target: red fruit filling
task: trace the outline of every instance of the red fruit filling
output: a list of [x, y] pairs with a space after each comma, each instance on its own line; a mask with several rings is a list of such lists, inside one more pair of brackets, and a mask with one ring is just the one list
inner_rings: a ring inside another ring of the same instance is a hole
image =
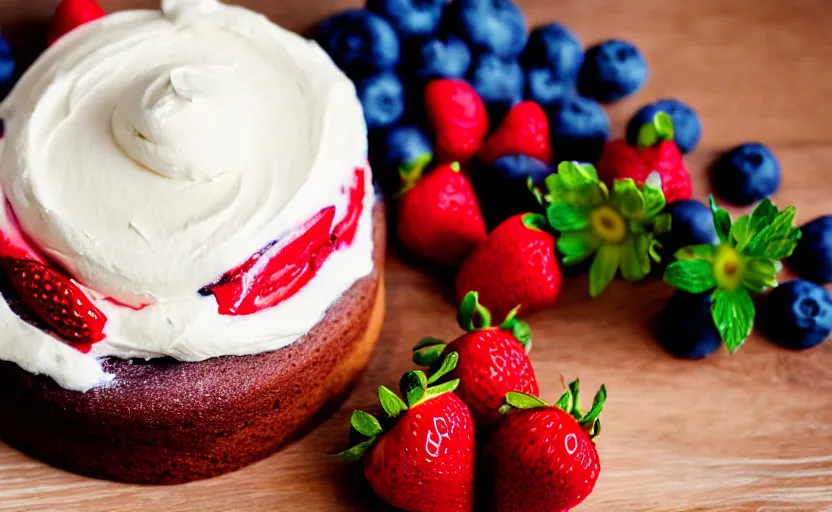
[[83, 352], [89, 351], [91, 344], [100, 341], [105, 337], [103, 330], [107, 320], [105, 316], [84, 294], [71, 280], [47, 264], [29, 259], [4, 258], [5, 265], [12, 283], [19, 294], [22, 301], [28, 306], [60, 336], [74, 345]]
[[200, 290], [203, 295], [213, 294], [217, 300], [219, 313], [226, 315], [247, 315], [272, 307], [293, 296], [313, 278], [332, 252], [337, 249], [352, 243], [363, 208], [363, 200], [366, 189], [364, 169], [356, 169], [353, 180], [347, 193], [349, 198], [346, 214], [343, 219], [333, 227], [335, 206], [325, 207], [293, 234], [268, 245], [239, 266], [223, 275], [219, 281]]
[[344, 246], [349, 245], [353, 242], [363, 208], [363, 201], [365, 194], [366, 182], [364, 169], [356, 169], [353, 181], [348, 192], [349, 197], [347, 211], [344, 217], [334, 228], [333, 233], [337, 249]]

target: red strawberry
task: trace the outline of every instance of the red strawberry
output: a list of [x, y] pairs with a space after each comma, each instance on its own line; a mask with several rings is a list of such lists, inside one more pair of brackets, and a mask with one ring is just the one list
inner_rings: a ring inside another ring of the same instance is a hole
[[[499, 326], [492, 326], [490, 312], [478, 302], [477, 292], [469, 292], [462, 301], [457, 317], [459, 324], [467, 333], [447, 344], [435, 338], [424, 338], [414, 349], [413, 361], [417, 364], [431, 366], [440, 361], [443, 353], [455, 352], [459, 353], [459, 364], [449, 375], [460, 380], [456, 393], [468, 406], [477, 425], [488, 425], [498, 422], [502, 417], [499, 411], [508, 392], [514, 391], [535, 395], [539, 394], [539, 388], [531, 363], [527, 354], [531, 347], [531, 332], [527, 324], [516, 318], [516, 311], [512, 311]], [[479, 324], [475, 325], [475, 317]]]
[[548, 119], [543, 109], [536, 103], [532, 101], [525, 101], [518, 104], [511, 109], [502, 122], [496, 132], [489, 136], [480, 152], [480, 158], [485, 164], [490, 165], [502, 156], [517, 154], [527, 155], [547, 163], [552, 162], [553, 158], [550, 136]]
[[428, 122], [432, 129], [436, 140], [436, 154], [439, 162], [450, 162], [457, 161], [465, 163], [478, 153], [488, 131], [488, 116], [484, 103], [474, 89], [465, 80], [451, 79], [438, 79], [430, 82], [425, 89], [425, 103]]
[[647, 124], [640, 130], [638, 145], [634, 147], [627, 144], [626, 140], [616, 140], [606, 145], [597, 166], [598, 176], [610, 186], [615, 179], [622, 180], [631, 177], [639, 186], [643, 185], [654, 170], [661, 179], [661, 186], [668, 204], [675, 201], [689, 199], [692, 194], [691, 180], [681, 154], [673, 140], [673, 130], [672, 121], [669, 116], [663, 112], [658, 112], [652, 123]]
[[466, 405], [453, 391], [460, 381], [456, 380], [428, 388], [451, 370], [459, 357], [453, 352], [446, 359], [441, 369], [428, 379], [422, 371], [410, 371], [401, 379], [402, 395], [406, 397], [407, 404], [386, 387], [380, 386], [378, 395], [391, 427], [384, 432], [377, 418], [362, 411], [354, 411], [351, 421], [353, 430], [367, 439], [341, 454], [342, 459], [353, 461], [364, 457], [364, 473], [373, 491], [383, 500], [397, 509], [416, 512], [468, 512], [474, 510], [475, 439], [474, 423]]
[[555, 239], [546, 229], [546, 220], [541, 215], [528, 213], [511, 217], [499, 225], [470, 255], [463, 264], [456, 278], [456, 294], [460, 301], [470, 291], [477, 291], [481, 302], [488, 307], [497, 318], [507, 316], [518, 304], [522, 307], [521, 312], [528, 313], [542, 309], [554, 303], [560, 291], [562, 276], [555, 254]]
[[102, 8], [93, 0], [62, 0], [58, 5], [49, 23], [48, 40], [50, 46], [61, 37], [79, 26], [104, 16], [106, 14]]
[[600, 431], [599, 417], [606, 397], [606, 390], [603, 385], [596, 396], [591, 410], [585, 414], [578, 408], [578, 382], [576, 379], [555, 406], [549, 406], [538, 398], [520, 393], [509, 393], [506, 398], [506, 416], [493, 433], [487, 448], [489, 462], [494, 481], [494, 495], [497, 512], [545, 512], [570, 509], [578, 505], [592, 492], [600, 472], [600, 463], [594, 440]]
[[45, 263], [27, 259], [11, 258], [3, 258], [12, 284], [19, 294], [22, 302], [28, 306], [60, 336], [71, 343], [79, 345], [94, 343], [100, 341], [105, 337], [103, 330], [107, 320], [105, 316], [85, 295], [72, 280]]
[[401, 242], [413, 253], [433, 263], [446, 266], [458, 266], [478, 243], [486, 239], [486, 230], [481, 210], [471, 183], [461, 171], [458, 163], [441, 165], [420, 180], [411, 188], [405, 191], [398, 202], [398, 219], [397, 234]]

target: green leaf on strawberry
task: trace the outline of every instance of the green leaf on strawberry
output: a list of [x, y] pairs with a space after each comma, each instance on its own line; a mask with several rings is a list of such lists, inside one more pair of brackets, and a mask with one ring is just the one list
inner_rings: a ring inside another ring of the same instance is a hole
[[652, 147], [660, 142], [674, 140], [675, 135], [674, 128], [671, 116], [665, 112], [659, 111], [654, 116], [651, 122], [644, 124], [640, 129], [637, 138], [637, 146], [641, 148]]
[[[602, 384], [593, 401], [592, 408], [586, 413], [580, 408], [579, 399], [579, 380], [577, 379], [569, 383], [565, 392], [553, 406], [562, 410], [571, 415], [593, 440], [600, 432], [600, 422], [599, 418], [607, 398], [606, 386]], [[551, 407], [548, 403], [537, 397], [523, 393], [515, 392], [506, 393], [505, 403], [500, 409], [501, 414], [506, 414], [515, 409], [525, 410]]]
[[717, 246], [699, 245], [684, 247], [675, 253], [676, 261], [667, 266], [663, 279], [676, 288], [691, 293], [701, 293], [713, 291], [711, 298], [711, 309], [714, 322], [721, 337], [729, 352], [733, 353], [741, 346], [752, 330], [755, 316], [754, 304], [751, 294], [763, 292], [778, 285], [777, 274], [782, 267], [780, 260], [791, 255], [801, 235], [801, 231], [793, 226], [796, 210], [792, 205], [780, 212], [768, 199], [761, 202], [750, 215], [743, 215], [734, 222], [727, 211], [718, 207], [711, 196], [710, 203], [716, 229], [720, 242]]
[[650, 273], [651, 261], [660, 261], [658, 250], [660, 246], [654, 235], [670, 231], [670, 215], [661, 213], [665, 206], [665, 199], [660, 186], [651, 185], [656, 179], [638, 187], [633, 179], [615, 180], [611, 192], [599, 178], [593, 165], [574, 162], [562, 162], [558, 167], [558, 172], [549, 176], [545, 181], [547, 192], [543, 197], [547, 204], [546, 217], [551, 229], [560, 233], [556, 244], [565, 265], [574, 265], [594, 256], [589, 275], [591, 297], [597, 297], [608, 287], [618, 272], [628, 281], [641, 280]]
[[[453, 392], [459, 384], [459, 378], [437, 385], [433, 385], [443, 377], [454, 370], [458, 362], [459, 356], [458, 352], [451, 352], [443, 361], [441, 365], [434, 374], [429, 377], [423, 372], [419, 370], [410, 371], [404, 374], [400, 381], [400, 390], [406, 402], [384, 385], [378, 388], [378, 395], [381, 406], [388, 419], [398, 418], [407, 411], [431, 399], [447, 393]], [[375, 416], [360, 410], [355, 410], [352, 415], [350, 422], [353, 430], [367, 439], [338, 454], [339, 458], [349, 462], [359, 460], [372, 448], [383, 433], [382, 425]], [[434, 340], [430, 338], [425, 340]]]

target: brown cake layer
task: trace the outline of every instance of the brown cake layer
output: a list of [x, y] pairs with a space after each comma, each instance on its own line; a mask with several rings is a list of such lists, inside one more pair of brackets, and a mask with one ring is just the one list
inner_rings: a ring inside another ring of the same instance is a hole
[[374, 209], [374, 272], [354, 284], [326, 313], [321, 322], [295, 343], [277, 351], [251, 356], [216, 358], [196, 363], [183, 363], [170, 359], [135, 361], [110, 358], [104, 363], [107, 371], [116, 374], [115, 385], [83, 393], [62, 389], [48, 377], [32, 375], [12, 363], [0, 362], [0, 439], [41, 460], [70, 471], [94, 477], [129, 482], [157, 484], [177, 484], [231, 472], [266, 457], [308, 431], [324, 414], [340, 404], [366, 365], [380, 333], [384, 312], [383, 264], [385, 241], [385, 222], [383, 208], [379, 203]]

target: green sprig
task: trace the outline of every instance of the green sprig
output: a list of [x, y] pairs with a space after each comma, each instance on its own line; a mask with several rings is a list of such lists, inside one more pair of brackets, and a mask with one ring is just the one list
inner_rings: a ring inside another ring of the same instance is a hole
[[639, 186], [632, 179], [616, 180], [612, 185], [612, 191], [600, 180], [593, 165], [574, 162], [562, 162], [558, 167], [558, 172], [545, 179], [546, 193], [538, 195], [546, 202], [546, 218], [551, 228], [560, 233], [556, 244], [565, 265], [575, 265], [594, 256], [589, 274], [590, 296], [596, 297], [603, 293], [619, 272], [627, 281], [639, 281], [650, 273], [651, 263], [660, 261], [658, 253], [660, 245], [655, 236], [670, 231], [670, 215], [662, 212], [666, 203], [662, 190], [647, 183]]
[[718, 207], [711, 196], [710, 203], [719, 244], [715, 245], [697, 245], [685, 247], [675, 253], [676, 260], [667, 267], [664, 274], [665, 281], [683, 291], [691, 293], [703, 293], [711, 291], [711, 312], [716, 327], [729, 352], [734, 353], [744, 342], [752, 330], [755, 316], [754, 302], [751, 294], [760, 293], [778, 285], [777, 274], [781, 267], [780, 260], [791, 255], [801, 235], [800, 229], [793, 226], [796, 210], [792, 205], [781, 211], [768, 199], [762, 200], [750, 215], [744, 215], [733, 221], [727, 211]]

